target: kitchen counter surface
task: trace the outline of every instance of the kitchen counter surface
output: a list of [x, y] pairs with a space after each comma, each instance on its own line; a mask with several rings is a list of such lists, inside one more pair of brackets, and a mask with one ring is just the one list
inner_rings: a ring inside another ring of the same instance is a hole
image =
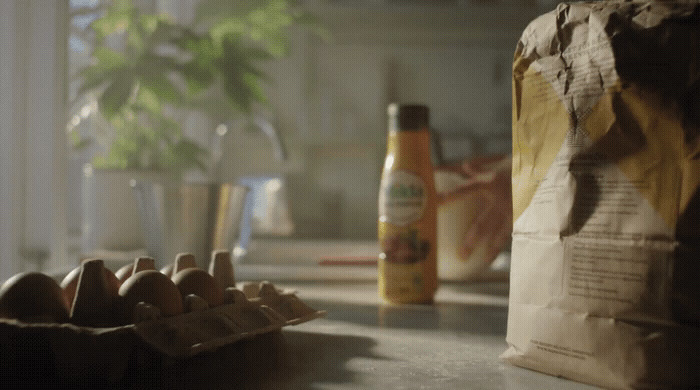
[[507, 313], [507, 282], [494, 282], [471, 284], [442, 284], [433, 305], [412, 305], [396, 306], [381, 304], [376, 293], [376, 284], [355, 282], [313, 283], [286, 283], [274, 283], [279, 287], [294, 288], [301, 299], [314, 308], [328, 311], [326, 318], [286, 328], [273, 343], [278, 346], [268, 350], [265, 374], [254, 376], [260, 380], [255, 387], [282, 389], [452, 389], [595, 389], [593, 387], [515, 367], [501, 361], [498, 356], [506, 349], [505, 337]]
[[[327, 312], [326, 317], [240, 341], [210, 352], [205, 352], [186, 359], [169, 358], [147, 348], [139, 348], [131, 354], [123, 375], [117, 382], [98, 383], [106, 372], [90, 372], [92, 379], [77, 377], [67, 382], [49, 366], [51, 349], [41, 340], [25, 341], [30, 348], [22, 351], [24, 357], [13, 357], [12, 364], [20, 371], [7, 370], [7, 361], [0, 362], [6, 369], [0, 371], [3, 386], [10, 380], [24, 388], [74, 388], [177, 389], [267, 389], [284, 390], [335, 389], [478, 389], [537, 390], [548, 389], [581, 390], [594, 388], [589, 386], [512, 366], [499, 360], [499, 356], [506, 348], [505, 338], [507, 317], [508, 283], [501, 281], [470, 283], [442, 283], [433, 305], [387, 305], [379, 301], [375, 282], [321, 281], [294, 282], [272, 280], [276, 287], [294, 290], [307, 305]], [[56, 368], [62, 368], [62, 361], [56, 361]]]

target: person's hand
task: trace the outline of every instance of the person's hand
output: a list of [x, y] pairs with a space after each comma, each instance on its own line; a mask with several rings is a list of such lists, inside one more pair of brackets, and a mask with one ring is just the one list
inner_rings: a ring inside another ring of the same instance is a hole
[[512, 227], [511, 158], [510, 154], [505, 156], [494, 156], [477, 158], [466, 161], [461, 166], [462, 170], [469, 178], [468, 182], [459, 189], [460, 193], [477, 191], [479, 200], [483, 205], [466, 232], [461, 250], [463, 258], [468, 258], [482, 241], [488, 243], [486, 257], [492, 260], [511, 242]]

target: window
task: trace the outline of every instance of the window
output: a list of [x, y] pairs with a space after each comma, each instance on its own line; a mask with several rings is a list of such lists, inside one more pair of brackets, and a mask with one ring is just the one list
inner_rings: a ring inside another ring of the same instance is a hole
[[64, 74], [66, 69], [64, 44], [66, 33], [67, 5], [64, 1], [8, 0], [0, 3], [0, 46], [4, 54], [0, 57], [0, 139], [0, 245], [0, 278], [6, 278], [17, 272], [36, 269], [60, 268], [65, 265], [65, 209], [61, 206], [65, 201], [65, 138], [63, 130], [65, 110]]

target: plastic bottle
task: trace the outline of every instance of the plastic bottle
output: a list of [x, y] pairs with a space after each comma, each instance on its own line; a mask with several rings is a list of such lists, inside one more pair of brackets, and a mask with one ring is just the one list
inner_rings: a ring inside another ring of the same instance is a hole
[[429, 129], [429, 109], [423, 105], [408, 105], [390, 104], [388, 108], [388, 121], [387, 152], [381, 178], [379, 197], [378, 237], [381, 249], [378, 265], [378, 274], [379, 293], [384, 300], [394, 303], [431, 303], [437, 288], [436, 245], [437, 238], [436, 229], [437, 207], [433, 168], [431, 160], [431, 137]]

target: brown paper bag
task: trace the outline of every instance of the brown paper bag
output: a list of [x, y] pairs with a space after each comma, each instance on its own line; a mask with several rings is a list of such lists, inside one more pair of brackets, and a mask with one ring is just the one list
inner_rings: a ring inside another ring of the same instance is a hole
[[700, 384], [700, 151], [700, 2], [641, 2], [603, 1], [586, 3], [560, 4], [555, 10], [536, 19], [526, 28], [516, 50], [513, 67], [513, 190], [514, 220], [510, 298], [507, 338], [509, 347], [502, 357], [513, 364], [555, 375], [610, 388], [683, 388]]

